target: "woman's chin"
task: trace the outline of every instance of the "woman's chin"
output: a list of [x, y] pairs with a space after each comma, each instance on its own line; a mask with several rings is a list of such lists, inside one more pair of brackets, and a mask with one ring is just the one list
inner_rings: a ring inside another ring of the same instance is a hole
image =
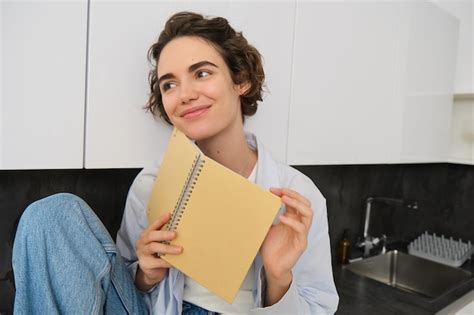
[[210, 130], [204, 126], [201, 127], [196, 125], [192, 126], [182, 126], [176, 125], [177, 128], [181, 131], [190, 139], [194, 141], [201, 141], [209, 138], [213, 135], [211, 130]]

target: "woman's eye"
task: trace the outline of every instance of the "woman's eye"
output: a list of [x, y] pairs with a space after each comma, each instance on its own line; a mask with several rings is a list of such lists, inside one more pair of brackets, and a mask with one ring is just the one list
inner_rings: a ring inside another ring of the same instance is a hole
[[170, 89], [175, 87], [176, 85], [175, 83], [171, 82], [166, 82], [162, 84], [162, 90], [165, 91], [169, 90]]
[[211, 73], [209, 71], [203, 70], [201, 70], [197, 72], [197, 76], [200, 78], [209, 76]]

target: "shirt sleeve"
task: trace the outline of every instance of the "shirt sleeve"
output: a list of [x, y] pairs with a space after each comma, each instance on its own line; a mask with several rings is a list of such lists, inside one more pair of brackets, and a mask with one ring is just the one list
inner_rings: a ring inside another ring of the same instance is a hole
[[156, 173], [154, 168], [144, 168], [137, 176], [132, 184], [128, 193], [124, 212], [120, 228], [118, 232], [116, 242], [117, 248], [124, 261], [125, 264], [134, 281], [138, 265], [138, 261], [135, 244], [139, 238], [141, 231], [148, 226], [148, 221], [146, 215], [146, 207], [150, 196]]
[[[293, 280], [288, 290], [280, 300], [272, 306], [253, 309], [251, 314], [332, 314], [336, 312], [339, 299], [334, 283], [331, 264], [331, 256], [328, 227], [326, 200], [310, 179], [302, 174], [299, 174], [293, 178], [288, 188], [298, 192], [310, 200], [313, 212], [313, 221], [308, 236], [308, 246], [292, 270]], [[265, 276], [261, 276], [262, 295], [265, 295]], [[264, 302], [264, 296], [262, 296], [260, 301]]]

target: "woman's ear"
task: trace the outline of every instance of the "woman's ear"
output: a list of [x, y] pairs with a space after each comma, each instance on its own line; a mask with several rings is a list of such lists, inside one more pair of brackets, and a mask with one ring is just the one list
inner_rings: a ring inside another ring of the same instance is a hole
[[251, 83], [248, 80], [238, 85], [238, 91], [240, 96], [244, 95], [251, 87]]

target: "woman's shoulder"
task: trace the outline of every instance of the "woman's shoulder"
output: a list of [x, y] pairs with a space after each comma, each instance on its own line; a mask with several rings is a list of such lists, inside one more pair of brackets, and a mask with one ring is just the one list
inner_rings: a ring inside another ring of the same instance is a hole
[[133, 182], [130, 188], [129, 197], [132, 196], [137, 199], [142, 203], [146, 203], [149, 200], [151, 193], [161, 161], [161, 159], [154, 162], [150, 165], [145, 167], [138, 173]]
[[313, 180], [303, 173], [295, 168], [274, 158], [272, 154], [267, 150], [262, 142], [254, 136], [254, 138], [258, 145], [259, 158], [262, 158], [262, 166], [265, 170], [263, 173], [272, 178], [272, 184], [281, 187], [285, 187], [296, 191], [305, 197], [309, 199], [314, 203], [325, 202], [325, 198], [317, 187]]
[[312, 179], [305, 174], [293, 167], [283, 163], [278, 162], [277, 165], [279, 171], [280, 177], [281, 186], [289, 188], [296, 191], [304, 196], [309, 199], [313, 199], [326, 200]]

